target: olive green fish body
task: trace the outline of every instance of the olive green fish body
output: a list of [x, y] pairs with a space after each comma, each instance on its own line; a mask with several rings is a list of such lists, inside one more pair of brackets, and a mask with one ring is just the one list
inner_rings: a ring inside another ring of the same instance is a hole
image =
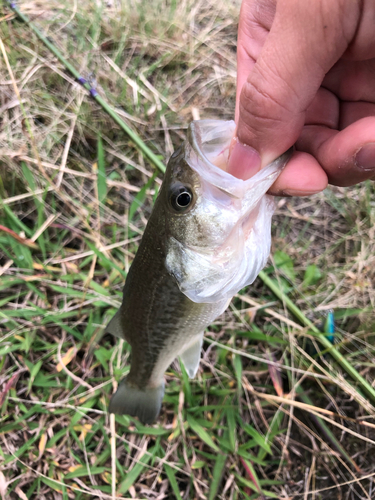
[[273, 210], [272, 198], [264, 195], [277, 177], [289, 158], [287, 153], [247, 181], [238, 180], [219, 167], [226, 164], [229, 146], [235, 127], [233, 122], [206, 120], [190, 124], [187, 141], [172, 155], [158, 196], [139, 248], [128, 274], [124, 289], [122, 306], [107, 327], [107, 331], [129, 342], [132, 348], [130, 373], [121, 382], [117, 391], [111, 400], [109, 410], [115, 413], [137, 416], [143, 423], [152, 423], [159, 413], [164, 392], [164, 372], [176, 357], [180, 356], [190, 377], [194, 376], [198, 368], [204, 330], [224, 311], [234, 294], [246, 285], [252, 283], [267, 260], [270, 247], [270, 227]]
[[160, 385], [165, 370], [169, 365], [197, 336], [202, 334], [204, 330], [222, 311], [228, 301], [221, 301], [212, 304], [194, 303], [181, 292], [174, 277], [169, 274], [165, 267], [165, 260], [164, 229], [162, 225], [163, 217], [155, 210], [147, 226], [141, 244], [128, 274], [123, 293], [123, 302], [119, 312], [121, 328], [120, 335], [132, 346], [132, 358], [131, 369], [127, 377], [128, 381], [139, 387], [156, 386]]
[[[164, 372], [179, 354], [191, 379], [195, 376], [199, 363], [203, 332], [227, 307], [228, 300], [224, 299], [213, 303], [195, 303], [181, 292], [176, 280], [167, 270], [165, 265], [168, 224], [168, 209], [164, 200], [168, 195], [162, 187], [147, 225], [139, 248], [129, 271], [124, 288], [122, 306], [107, 327], [106, 331], [126, 340], [132, 347], [130, 372], [120, 385], [110, 404], [110, 412], [137, 416], [145, 423], [150, 423], [158, 416], [164, 392]], [[171, 171], [182, 158], [177, 154], [177, 158], [172, 158], [168, 167]]]

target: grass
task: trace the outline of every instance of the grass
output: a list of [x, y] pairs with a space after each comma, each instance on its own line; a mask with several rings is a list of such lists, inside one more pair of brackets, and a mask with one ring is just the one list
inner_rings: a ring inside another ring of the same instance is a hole
[[[374, 247], [375, 195], [371, 181], [352, 188], [328, 188], [325, 193], [306, 199], [280, 199], [274, 222], [273, 255], [261, 278], [234, 298], [229, 309], [207, 330], [199, 375], [192, 382], [177, 361], [167, 372], [166, 394], [159, 422], [149, 428], [126, 416], [112, 418], [105, 412], [111, 394], [129, 366], [129, 345], [109, 336], [100, 339], [101, 331], [120, 303], [122, 287], [163, 176], [121, 129], [71, 77], [24, 23], [19, 22], [6, 6], [0, 12], [0, 34], [15, 82], [1, 57], [0, 74], [0, 331], [0, 494], [4, 498], [37, 498], [240, 499], [251, 498], [352, 499], [373, 497], [375, 426], [373, 401], [315, 338], [328, 310], [334, 309], [336, 324], [336, 351], [371, 385], [374, 379], [375, 295]], [[232, 118], [235, 92], [235, 53], [238, 6], [225, 2], [145, 2], [41, 2], [19, 3], [23, 10], [112, 107], [159, 159], [165, 161], [184, 136], [185, 125], [194, 117]], [[288, 311], [289, 300], [303, 316]], [[278, 293], [267, 285], [276, 282]]]

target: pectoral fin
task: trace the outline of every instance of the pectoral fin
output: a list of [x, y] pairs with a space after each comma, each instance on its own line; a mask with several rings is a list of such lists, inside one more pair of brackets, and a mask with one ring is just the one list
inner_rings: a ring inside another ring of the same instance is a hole
[[120, 308], [115, 315], [111, 320], [107, 326], [105, 330], [105, 333], [109, 333], [121, 339], [125, 338], [123, 330], [121, 323], [121, 308]]
[[194, 378], [198, 370], [201, 354], [201, 349], [203, 341], [203, 332], [193, 344], [192, 344], [184, 351], [179, 355], [182, 361], [188, 374], [189, 378]]

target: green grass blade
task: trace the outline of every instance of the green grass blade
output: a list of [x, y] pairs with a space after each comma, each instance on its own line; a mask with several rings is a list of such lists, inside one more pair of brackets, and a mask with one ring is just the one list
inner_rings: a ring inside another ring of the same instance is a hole
[[[2, 203], [0, 198], [0, 208], [3, 210], [10, 220], [10, 222], [13, 222], [15, 226], [16, 226], [22, 231], [24, 231], [27, 236], [30, 237], [32, 236], [32, 232], [30, 228], [29, 228], [24, 224], [22, 222], [13, 212], [10, 207]], [[12, 224], [10, 228], [16, 231], [16, 229]]]
[[89, 470], [87, 466], [82, 466], [72, 472], [67, 473], [65, 476], [66, 479], [70, 479], [79, 477], [83, 477], [88, 476], [91, 474], [100, 474], [106, 471], [109, 471], [109, 469], [105, 467], [90, 467], [90, 469]]
[[240, 355], [234, 354], [233, 357], [233, 361], [232, 361], [236, 377], [237, 385], [237, 396], [239, 401], [240, 401], [242, 390], [242, 373], [243, 369], [242, 364], [242, 358]]
[[129, 222], [132, 221], [133, 217], [136, 212], [143, 204], [145, 200], [147, 191], [152, 185], [155, 179], [156, 175], [156, 172], [141, 189], [134, 198], [130, 206], [128, 218]]
[[98, 169], [97, 172], [97, 183], [98, 199], [100, 203], [104, 203], [107, 195], [106, 171], [105, 168], [105, 158], [102, 138], [98, 134], [97, 151], [97, 165]]
[[272, 454], [272, 451], [270, 446], [267, 440], [255, 429], [250, 425], [244, 422], [239, 419], [239, 422], [241, 426], [246, 432], [246, 433], [250, 435], [259, 446], [264, 449], [266, 453], [271, 454]]
[[177, 500], [182, 500], [182, 499], [178, 485], [177, 481], [175, 476], [176, 472], [174, 469], [167, 464], [164, 464], [164, 469], [168, 478], [169, 482], [174, 494], [174, 498]]
[[125, 494], [129, 489], [136, 481], [143, 470], [151, 459], [154, 448], [152, 448], [149, 453], [145, 454], [140, 458], [136, 464], [126, 476], [124, 481], [120, 484], [118, 488], [118, 493]]
[[262, 494], [262, 489], [257, 475], [255, 470], [253, 466], [249, 461], [242, 458], [240, 458], [240, 460], [245, 470], [254, 486], [254, 489], [260, 494]]
[[220, 449], [218, 447], [207, 432], [191, 415], [187, 415], [187, 421], [192, 430], [199, 436], [202, 441], [203, 441], [210, 447], [217, 452], [220, 453]]
[[236, 416], [234, 408], [230, 408], [226, 410], [226, 416], [228, 429], [229, 445], [230, 443], [231, 452], [234, 453], [236, 449], [237, 445], [237, 441], [236, 420]]
[[223, 473], [228, 455], [224, 454], [223, 455], [219, 455], [215, 463], [213, 471], [213, 475], [210, 489], [208, 497], [208, 500], [214, 500], [217, 498], [217, 494], [223, 477]]

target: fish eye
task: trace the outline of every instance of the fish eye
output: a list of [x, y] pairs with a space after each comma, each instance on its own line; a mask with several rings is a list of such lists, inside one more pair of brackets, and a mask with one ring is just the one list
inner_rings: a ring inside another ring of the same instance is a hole
[[178, 185], [171, 188], [170, 197], [170, 202], [173, 209], [178, 212], [183, 212], [187, 210], [191, 205], [193, 201], [193, 195], [191, 190], [187, 187], [182, 185]]

